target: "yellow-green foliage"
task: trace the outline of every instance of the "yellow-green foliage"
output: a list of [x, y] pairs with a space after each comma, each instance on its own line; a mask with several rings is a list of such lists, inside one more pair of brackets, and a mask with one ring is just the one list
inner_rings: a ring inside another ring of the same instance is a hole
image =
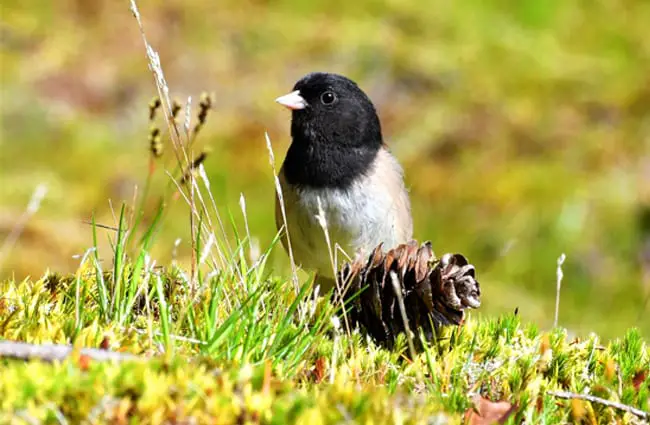
[[[477, 266], [482, 282], [489, 285], [483, 310], [499, 315], [519, 307], [522, 317], [550, 327], [552, 318], [556, 257], [566, 252], [561, 323], [582, 335], [594, 331], [611, 338], [633, 325], [650, 337], [650, 321], [639, 318], [648, 311], [638, 260], [646, 233], [639, 215], [650, 202], [647, 170], [649, 90], [648, 75], [650, 3], [645, 0], [612, 1], [398, 0], [387, 1], [293, 0], [269, 1], [141, 0], [139, 4], [150, 42], [159, 52], [172, 95], [183, 103], [192, 94], [195, 107], [203, 90], [214, 93], [214, 117], [201, 131], [200, 144], [214, 147], [205, 163], [219, 207], [237, 214], [240, 192], [246, 195], [251, 233], [264, 247], [273, 236], [273, 187], [263, 135], [268, 130], [279, 162], [289, 140], [288, 114], [272, 101], [307, 71], [326, 70], [348, 74], [368, 92], [379, 110], [386, 141], [403, 164], [414, 206], [416, 238], [432, 240], [435, 252], [461, 251]], [[72, 273], [79, 262], [72, 257], [88, 246], [90, 228], [83, 223], [94, 211], [99, 223], [115, 225], [107, 200], [131, 202], [135, 183], [141, 192], [149, 160], [147, 104], [155, 92], [136, 24], [126, 0], [3, 0], [2, 10], [0, 166], [0, 241], [12, 230], [37, 183], [46, 183], [49, 189], [43, 204], [0, 269], [3, 277], [39, 276], [45, 268]], [[185, 209], [172, 200], [153, 256], [161, 261], [171, 258], [173, 241], [182, 238], [176, 257], [186, 264], [190, 251]], [[152, 185], [159, 188], [169, 182], [161, 164], [173, 164], [171, 147], [167, 144]], [[286, 258], [280, 251], [270, 259], [280, 270], [288, 270]]]
[[25, 419], [56, 421], [56, 415], [61, 415], [72, 423], [81, 423], [84, 419], [94, 423], [188, 423], [213, 424], [258, 423], [281, 424], [302, 423], [316, 424], [335, 423], [352, 417], [358, 423], [409, 424], [420, 423], [429, 416], [435, 417], [436, 406], [425, 404], [425, 396], [415, 395], [408, 398], [388, 395], [386, 390], [365, 385], [346, 385], [339, 383], [317, 387], [298, 387], [290, 382], [269, 376], [264, 378], [264, 367], [247, 367], [237, 370], [223, 370], [196, 362], [177, 359], [170, 362], [152, 361], [147, 364], [129, 363], [120, 365], [92, 364], [83, 371], [72, 361], [55, 365], [10, 363], [3, 365], [3, 372], [0, 382], [1, 406], [5, 422], [10, 414]]
[[[72, 423], [88, 420], [92, 423], [203, 423], [333, 424], [350, 419], [358, 423], [460, 423], [464, 412], [471, 407], [473, 394], [518, 405], [512, 424], [524, 419], [531, 423], [556, 423], [578, 420], [577, 414], [601, 423], [634, 423], [631, 415], [593, 403], [579, 402], [581, 407], [548, 394], [549, 389], [591, 394], [645, 410], [650, 409], [650, 349], [635, 329], [605, 345], [594, 334], [585, 339], [569, 338], [563, 329], [540, 333], [533, 325], [522, 326], [516, 316], [509, 315], [495, 319], [471, 319], [459, 328], [445, 329], [435, 344], [412, 360], [408, 359], [404, 335], [399, 338], [395, 353], [375, 346], [360, 333], [347, 334], [341, 327], [327, 327], [312, 335], [304, 326], [319, 314], [301, 319], [299, 314], [289, 323], [261, 303], [236, 318], [247, 326], [230, 329], [229, 341], [220, 341], [209, 352], [202, 349], [206, 341], [179, 322], [169, 345], [165, 347], [160, 323], [145, 308], [134, 312], [123, 328], [99, 319], [97, 302], [90, 296], [85, 297], [80, 317], [93, 318], [75, 326], [75, 277], [67, 279], [49, 277], [39, 281], [5, 282], [1, 285], [0, 338], [37, 342], [74, 342], [76, 346], [98, 347], [103, 339], [111, 349], [139, 354], [143, 360], [104, 364], [75, 354], [62, 363], [49, 364], [33, 361], [0, 360], [0, 411], [10, 417], [54, 423], [62, 416]], [[266, 301], [285, 311], [290, 308], [293, 298], [276, 295], [290, 292], [291, 282], [281, 282], [272, 290], [263, 282], [249, 289], [255, 298], [268, 291]], [[256, 337], [305, 338], [307, 345], [290, 345], [291, 352], [256, 350], [265, 343]], [[237, 312], [222, 305], [215, 327], [222, 325]], [[81, 281], [80, 293], [92, 291], [93, 279]], [[187, 299], [179, 296], [172, 308], [181, 310]], [[308, 308], [311, 302], [307, 296], [302, 307]], [[198, 340], [188, 341], [180, 338], [198, 336]]]

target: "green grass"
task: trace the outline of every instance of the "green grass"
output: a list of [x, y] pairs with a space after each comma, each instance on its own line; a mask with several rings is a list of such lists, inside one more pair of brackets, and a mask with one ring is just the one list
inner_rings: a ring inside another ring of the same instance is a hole
[[124, 318], [124, 323], [101, 317], [101, 301], [94, 295], [98, 285], [91, 266], [80, 269], [81, 280], [50, 276], [35, 282], [3, 282], [0, 315], [0, 338], [33, 342], [73, 343], [78, 347], [104, 347], [141, 355], [143, 360], [118, 363], [99, 363], [74, 354], [62, 363], [46, 364], [36, 361], [0, 360], [0, 409], [6, 417], [55, 423], [61, 415], [74, 424], [94, 417], [95, 423], [139, 423], [183, 423], [191, 418], [198, 423], [308, 423], [338, 423], [344, 419], [363, 423], [459, 423], [474, 394], [518, 405], [510, 423], [563, 423], [585, 419], [594, 423], [634, 423], [631, 415], [586, 402], [573, 403], [555, 398], [547, 392], [558, 389], [579, 393], [589, 393], [647, 411], [650, 407], [650, 349], [635, 329], [604, 346], [595, 334], [583, 339], [569, 338], [563, 328], [544, 333], [532, 325], [522, 325], [516, 315], [469, 320], [464, 326], [445, 330], [438, 342], [412, 360], [408, 358], [405, 337], [400, 339], [393, 353], [377, 347], [358, 332], [350, 334], [331, 326], [331, 309], [322, 301], [316, 305], [306, 291], [296, 298], [291, 281], [274, 278], [248, 281], [248, 290], [233, 290], [227, 302], [223, 290], [237, 284], [235, 276], [209, 279], [199, 302], [190, 292], [172, 288], [179, 283], [173, 271], [153, 272], [148, 286], [142, 279], [143, 291], [152, 295]]

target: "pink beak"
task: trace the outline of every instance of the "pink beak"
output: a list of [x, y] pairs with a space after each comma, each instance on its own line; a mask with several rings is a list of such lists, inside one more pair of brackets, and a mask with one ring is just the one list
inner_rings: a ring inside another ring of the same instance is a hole
[[291, 110], [298, 110], [305, 109], [308, 105], [304, 98], [300, 95], [300, 91], [296, 90], [288, 94], [278, 97], [275, 101], [280, 104]]

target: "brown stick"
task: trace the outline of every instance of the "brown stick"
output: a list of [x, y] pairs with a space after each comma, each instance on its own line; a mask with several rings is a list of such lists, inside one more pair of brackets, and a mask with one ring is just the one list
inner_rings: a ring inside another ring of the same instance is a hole
[[[21, 342], [9, 341], [0, 341], [0, 358], [10, 358], [22, 360], [36, 359], [48, 362], [61, 361], [68, 357], [74, 349], [71, 345], [55, 344], [46, 344], [40, 345]], [[80, 355], [86, 356], [96, 361], [113, 361], [142, 360], [143, 358], [131, 354], [91, 348], [81, 348]]]
[[581, 394], [562, 391], [548, 391], [549, 394], [559, 398], [568, 399], [578, 399], [600, 404], [630, 413], [642, 419], [646, 420], [650, 420], [650, 413], [631, 406], [587, 394]]

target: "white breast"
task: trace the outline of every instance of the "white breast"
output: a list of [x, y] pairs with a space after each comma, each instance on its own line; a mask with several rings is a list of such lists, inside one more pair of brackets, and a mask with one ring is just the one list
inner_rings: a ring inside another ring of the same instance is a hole
[[[334, 273], [324, 232], [317, 218], [319, 211], [319, 200], [330, 238], [333, 253], [337, 243], [351, 259], [358, 251], [367, 252], [382, 242], [386, 249], [407, 241], [412, 235], [412, 224], [408, 195], [404, 187], [401, 168], [389, 151], [381, 150], [377, 159], [376, 165], [367, 175], [347, 189], [296, 189], [284, 184], [287, 218], [287, 225], [296, 262], [304, 268], [317, 270], [321, 276], [332, 277]], [[346, 260], [345, 255], [338, 253], [338, 266]]]

